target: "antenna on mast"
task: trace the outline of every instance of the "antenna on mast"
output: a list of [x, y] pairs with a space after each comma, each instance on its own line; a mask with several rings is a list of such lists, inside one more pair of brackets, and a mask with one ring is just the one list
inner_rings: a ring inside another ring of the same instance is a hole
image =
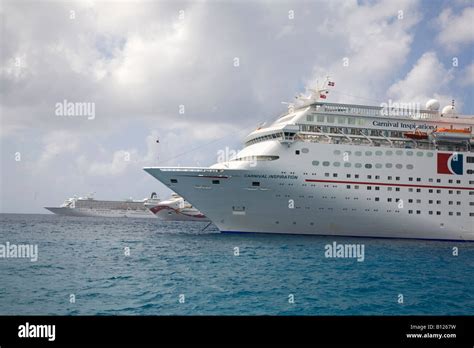
[[329, 75], [327, 75], [324, 81], [320, 87], [318, 80], [316, 82], [316, 88], [308, 89], [310, 90], [312, 94], [311, 93], [312, 98], [316, 101], [323, 99], [326, 99], [328, 94], [329, 94], [329, 88], [327, 87], [333, 87], [335, 86], [335, 82], [331, 81]]

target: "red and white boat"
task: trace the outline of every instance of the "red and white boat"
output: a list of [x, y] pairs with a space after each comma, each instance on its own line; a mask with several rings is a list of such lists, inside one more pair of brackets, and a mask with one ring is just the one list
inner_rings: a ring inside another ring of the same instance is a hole
[[160, 202], [156, 204], [146, 204], [147, 208], [160, 219], [170, 221], [210, 221], [207, 217], [177, 194], [172, 194], [172, 196], [168, 199]]
[[406, 132], [404, 133], [404, 137], [415, 140], [421, 140], [428, 139], [428, 135], [426, 132], [422, 132], [417, 129], [414, 130], [416, 131], [410, 132]]

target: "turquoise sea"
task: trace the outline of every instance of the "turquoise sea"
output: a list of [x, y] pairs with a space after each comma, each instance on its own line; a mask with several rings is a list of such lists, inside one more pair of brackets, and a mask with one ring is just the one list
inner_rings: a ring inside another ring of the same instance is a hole
[[[474, 243], [404, 240], [258, 234], [221, 234], [212, 225], [203, 231], [206, 224], [185, 222], [164, 222], [157, 219], [89, 218], [62, 217], [53, 215], [1, 214], [0, 219], [0, 244], [29, 244], [38, 246], [38, 259], [35, 263], [26, 258], [0, 257], [0, 315], [376, 315], [474, 315]], [[334, 243], [343, 244], [359, 244], [364, 246], [364, 260], [360, 263], [354, 258], [325, 258], [325, 246]], [[458, 247], [458, 256], [453, 255], [453, 247]]]

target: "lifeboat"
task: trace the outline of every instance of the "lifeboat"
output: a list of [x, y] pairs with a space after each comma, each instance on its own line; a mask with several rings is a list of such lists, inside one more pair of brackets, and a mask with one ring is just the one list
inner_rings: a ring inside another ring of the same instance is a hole
[[453, 141], [467, 141], [471, 139], [471, 128], [458, 129], [448, 128], [440, 128], [433, 131], [432, 134], [435, 138], [436, 140]]
[[419, 140], [428, 139], [428, 135], [426, 132], [422, 132], [418, 130], [416, 130], [412, 132], [406, 132], [404, 133], [404, 137], [409, 138], [415, 140]]

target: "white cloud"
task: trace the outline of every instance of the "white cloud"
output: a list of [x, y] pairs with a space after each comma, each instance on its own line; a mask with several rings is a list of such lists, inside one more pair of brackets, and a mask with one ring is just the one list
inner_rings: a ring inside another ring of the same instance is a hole
[[77, 150], [79, 146], [78, 138], [71, 133], [63, 130], [53, 131], [44, 136], [43, 141], [43, 150], [38, 161], [39, 166], [44, 166], [48, 164], [48, 162], [54, 159], [58, 156], [64, 154], [71, 153]]
[[[453, 71], [445, 69], [434, 52], [425, 52], [419, 59], [413, 67], [407, 74], [405, 78], [394, 83], [388, 90], [388, 96], [398, 102], [406, 102], [419, 103], [423, 109], [427, 100], [433, 98], [438, 99], [442, 106], [450, 104], [452, 97], [448, 91], [450, 83], [453, 79]], [[458, 101], [458, 106], [461, 106], [461, 101]]]
[[470, 86], [474, 85], [474, 62], [473, 62], [465, 68], [462, 75], [463, 76], [461, 79], [461, 85], [466, 86]]
[[130, 150], [119, 150], [114, 152], [111, 157], [113, 157], [108, 161], [92, 161], [83, 155], [83, 156], [78, 157], [77, 161], [76, 161], [79, 168], [84, 174], [92, 176], [114, 176], [118, 175], [123, 174], [126, 170], [130, 166], [138, 162], [138, 155], [136, 149]]
[[315, 79], [330, 73], [337, 86], [334, 93], [330, 93], [328, 100], [332, 101], [362, 103], [360, 102], [376, 103], [384, 99], [388, 81], [395, 76], [406, 61], [410, 53], [414, 36], [412, 28], [419, 22], [421, 17], [418, 11], [418, 1], [381, 1], [362, 5], [345, 1], [344, 6], [339, 6], [335, 13], [319, 24], [319, 32], [330, 32], [331, 41], [335, 40], [340, 49], [333, 57], [332, 62], [323, 62], [315, 65], [313, 71], [314, 78], [309, 82], [308, 86], [314, 85]]
[[474, 42], [474, 7], [467, 7], [458, 15], [454, 14], [451, 8], [444, 9], [436, 20], [440, 30], [437, 38], [438, 42], [442, 44], [449, 52], [457, 52], [462, 45], [468, 45]]

